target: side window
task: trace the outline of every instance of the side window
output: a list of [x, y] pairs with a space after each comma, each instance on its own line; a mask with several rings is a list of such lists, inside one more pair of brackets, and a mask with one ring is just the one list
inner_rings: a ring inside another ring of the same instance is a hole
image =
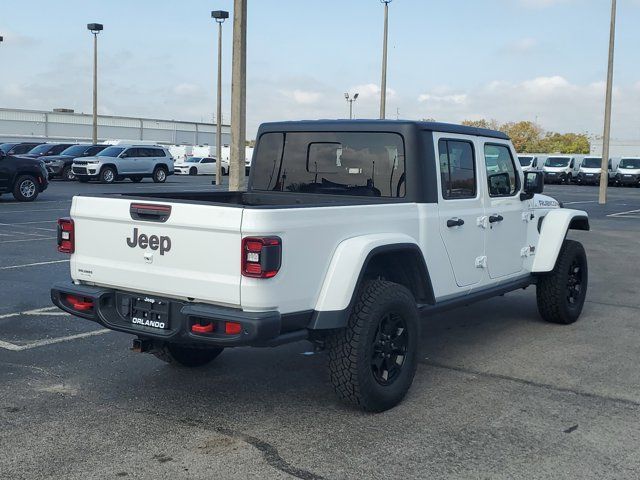
[[570, 168], [573, 169], [574, 167], [574, 160], [572, 159], [570, 163]]
[[97, 154], [103, 150], [105, 148], [103, 147], [91, 147], [86, 151], [84, 155], [87, 156], [93, 156]]
[[157, 157], [166, 157], [166, 153], [165, 150], [161, 149], [154, 149], [154, 156]]
[[140, 157], [140, 149], [135, 148], [131, 148], [126, 150], [122, 153], [125, 153], [127, 157], [131, 158], [132, 157]]
[[215, 163], [214, 159], [210, 158], [204, 158], [201, 162], [201, 163], [206, 164]]
[[533, 162], [532, 163], [533, 168], [536, 168], [538, 166], [538, 162], [537, 158], [534, 158]]
[[477, 189], [474, 152], [473, 146], [470, 142], [458, 140], [448, 140], [440, 139], [438, 145], [442, 193], [443, 199], [452, 199], [475, 198]]
[[608, 170], [612, 170], [612, 161], [610, 158], [608, 161]]
[[510, 196], [514, 195], [519, 189], [519, 179], [510, 150], [507, 146], [494, 144], [485, 144], [484, 148], [489, 194], [491, 197]]

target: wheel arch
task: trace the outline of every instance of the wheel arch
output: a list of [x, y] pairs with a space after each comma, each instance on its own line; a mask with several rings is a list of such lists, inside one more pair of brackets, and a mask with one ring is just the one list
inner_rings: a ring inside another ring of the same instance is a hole
[[373, 235], [353, 238], [343, 241], [337, 248], [325, 277], [309, 328], [314, 329], [324, 329], [341, 328], [346, 326], [350, 312], [362, 284], [369, 279], [382, 278], [402, 285], [409, 289], [419, 303], [433, 304], [435, 300], [433, 289], [428, 269], [422, 251], [413, 238], [403, 235], [386, 236], [382, 235]]
[[583, 211], [567, 209], [563, 208], [549, 211], [545, 216], [540, 229], [540, 234], [536, 248], [536, 252], [532, 268], [532, 273], [540, 273], [549, 272], [554, 269], [560, 250], [569, 230], [576, 230], [589, 231], [590, 227], [587, 213]]

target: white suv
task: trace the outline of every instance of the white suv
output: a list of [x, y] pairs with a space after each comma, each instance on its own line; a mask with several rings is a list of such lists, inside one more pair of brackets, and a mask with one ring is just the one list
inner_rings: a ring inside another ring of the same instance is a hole
[[115, 145], [107, 148], [94, 157], [86, 157], [74, 161], [72, 168], [73, 173], [81, 183], [94, 179], [109, 184], [124, 178], [128, 178], [134, 182], [139, 182], [146, 177], [152, 178], [155, 183], [162, 183], [166, 181], [167, 176], [174, 174], [174, 160], [167, 149], [159, 146], [139, 145]]

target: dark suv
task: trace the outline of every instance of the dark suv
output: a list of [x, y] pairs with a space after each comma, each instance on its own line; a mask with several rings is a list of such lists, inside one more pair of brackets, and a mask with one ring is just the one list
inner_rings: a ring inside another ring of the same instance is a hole
[[72, 170], [72, 165], [74, 160], [86, 157], [91, 157], [97, 155], [109, 145], [72, 145], [57, 155], [44, 156], [40, 158], [45, 164], [50, 179], [59, 177], [67, 181], [75, 180], [75, 176]]
[[7, 155], [0, 149], [0, 195], [4, 193], [12, 193], [15, 199], [23, 202], [27, 202], [35, 200], [40, 192], [44, 191], [48, 185], [47, 173], [42, 160]]
[[76, 144], [70, 143], [44, 143], [35, 147], [25, 154], [21, 155], [22, 157], [35, 158], [39, 158], [45, 156], [59, 155], [61, 153], [69, 147]]
[[36, 147], [42, 144], [42, 142], [14, 142], [10, 143], [6, 143], [0, 144], [0, 149], [7, 155], [21, 155], [26, 154]]

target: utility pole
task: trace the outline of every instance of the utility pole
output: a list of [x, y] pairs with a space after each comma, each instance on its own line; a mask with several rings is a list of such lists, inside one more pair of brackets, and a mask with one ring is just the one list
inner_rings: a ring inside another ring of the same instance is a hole
[[221, 148], [222, 136], [222, 55], [222, 25], [229, 16], [228, 11], [212, 11], [211, 15], [218, 24], [218, 65], [217, 88], [217, 113], [216, 117], [217, 122], [216, 135], [216, 184], [221, 186], [223, 173], [221, 161], [222, 152]]
[[353, 97], [351, 98], [348, 92], [345, 92], [345, 98], [346, 100], [349, 104], [349, 118], [353, 120], [353, 104], [357, 99], [359, 95], [359, 93], [355, 93]]
[[94, 35], [94, 52], [93, 85], [93, 117], [92, 140], [93, 144], [97, 144], [97, 137], [98, 139], [97, 130], [97, 63], [98, 59], [97, 54], [97, 39], [98, 35], [103, 29], [103, 25], [96, 23], [91, 23], [87, 25], [87, 29]]
[[616, 8], [616, 0], [612, 0], [609, 47], [608, 60], [607, 84], [606, 89], [605, 114], [601, 168], [599, 195], [599, 204], [605, 204], [607, 197], [608, 175], [608, 165], [610, 145], [610, 135], [611, 115], [612, 97], [614, 54], [615, 32]]
[[384, 26], [383, 43], [382, 66], [381, 91], [380, 110], [380, 119], [385, 119], [386, 115], [386, 95], [387, 73], [387, 54], [388, 32], [388, 4], [393, 0], [380, 0], [384, 5]]
[[232, 83], [231, 118], [231, 148], [229, 182], [229, 190], [237, 191], [244, 187], [245, 174], [246, 120], [246, 48], [247, 0], [234, 0], [233, 50]]

